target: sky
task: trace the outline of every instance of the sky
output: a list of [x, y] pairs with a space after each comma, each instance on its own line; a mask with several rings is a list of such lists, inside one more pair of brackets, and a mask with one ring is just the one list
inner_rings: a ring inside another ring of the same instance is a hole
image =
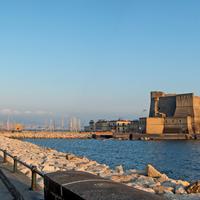
[[18, 119], [34, 117], [40, 119], [49, 116], [76, 116], [86, 122], [90, 119], [102, 119], [125, 118], [132, 119], [148, 115], [150, 91], [157, 90], [173, 93], [193, 92], [200, 96], [200, 15], [199, 11], [200, 1], [196, 0], [169, 0], [165, 1], [155, 0], [67, 0], [53, 0], [9, 0], [0, 2], [0, 97], [0, 116], [5, 118], [9, 115]]

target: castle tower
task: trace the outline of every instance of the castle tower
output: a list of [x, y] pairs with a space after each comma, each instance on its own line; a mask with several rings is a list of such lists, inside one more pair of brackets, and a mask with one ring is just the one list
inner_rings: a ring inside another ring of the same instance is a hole
[[159, 101], [160, 97], [166, 96], [165, 95], [165, 93], [163, 92], [158, 91], [155, 91], [151, 92], [151, 99], [150, 112], [149, 117], [158, 117], [159, 113]]

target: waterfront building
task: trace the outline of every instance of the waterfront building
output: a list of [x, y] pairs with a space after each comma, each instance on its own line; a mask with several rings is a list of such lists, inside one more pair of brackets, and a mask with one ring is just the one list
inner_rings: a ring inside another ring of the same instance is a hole
[[95, 123], [92, 119], [89, 123], [89, 124], [90, 125], [85, 127], [85, 131], [90, 132], [101, 131], [103, 132], [110, 131], [124, 133], [129, 131], [129, 126], [131, 123], [131, 121], [129, 120], [124, 120], [120, 119], [118, 120], [114, 120], [110, 121], [106, 120], [99, 120], [96, 122]]
[[140, 118], [139, 123], [139, 132], [150, 134], [175, 133], [185, 133], [189, 134], [196, 133], [200, 133], [200, 97], [196, 96], [192, 93], [184, 94], [165, 94], [164, 92], [156, 91], [151, 93], [151, 101], [149, 117], [145, 118]]
[[101, 132], [111, 131], [111, 128], [109, 124], [109, 121], [105, 120], [98, 120], [95, 124], [95, 131], [103, 131]]
[[139, 120], [134, 120], [130, 121], [130, 124], [128, 126], [128, 132], [137, 133], [139, 132]]
[[95, 124], [94, 120], [90, 120], [89, 125], [90, 126], [85, 126], [84, 129], [86, 132], [95, 132], [96, 128], [95, 129]]
[[109, 125], [112, 131], [119, 133], [124, 133], [129, 131], [129, 126], [131, 123], [131, 121], [129, 120], [124, 120], [120, 119], [118, 120], [111, 121], [110, 120]]

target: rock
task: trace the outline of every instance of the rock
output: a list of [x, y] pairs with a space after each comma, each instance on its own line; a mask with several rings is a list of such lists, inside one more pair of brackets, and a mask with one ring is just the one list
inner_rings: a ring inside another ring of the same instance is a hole
[[96, 175], [101, 176], [99, 175], [108, 176], [110, 172], [110, 171], [109, 167], [105, 165], [97, 164], [93, 165], [92, 165], [87, 168], [87, 170], [85, 170], [86, 172]]
[[146, 175], [146, 170], [142, 170], [132, 169], [130, 170], [129, 170], [125, 173], [129, 174], [127, 175], [132, 174], [145, 175]]
[[42, 170], [44, 172], [54, 172], [55, 168], [54, 166], [46, 165], [45, 165]]
[[179, 180], [178, 179], [177, 184], [181, 185], [185, 187], [189, 187], [190, 185], [190, 183], [186, 181]]
[[157, 179], [158, 182], [162, 182], [161, 183], [169, 180], [168, 176], [164, 174], [163, 173], [161, 177]]
[[177, 185], [175, 189], [175, 193], [178, 194], [187, 194], [187, 193], [183, 186], [181, 185]]
[[167, 187], [171, 187], [175, 188], [177, 185], [176, 181], [171, 180], [167, 180], [169, 181], [166, 181], [162, 183], [161, 182], [162, 186]]
[[156, 169], [151, 165], [147, 165], [147, 176], [150, 177], [154, 178], [158, 178], [162, 177], [162, 174]]
[[71, 160], [75, 158], [76, 157], [72, 154], [66, 154], [66, 158], [67, 160]]
[[112, 175], [111, 170], [110, 169], [106, 169], [105, 171], [99, 173], [99, 176], [103, 178], [107, 178], [107, 179], [111, 177]]
[[130, 182], [133, 178], [133, 176], [129, 175], [115, 175], [111, 177], [111, 181], [112, 180], [116, 182], [122, 183], [126, 183]]
[[187, 192], [190, 194], [195, 193], [200, 193], [200, 181], [198, 181], [192, 184], [190, 184], [192, 185], [187, 188]]
[[156, 186], [158, 187], [154, 187], [153, 190], [154, 190], [156, 194], [172, 193], [173, 193], [174, 189], [173, 187], [168, 187], [160, 186]]
[[136, 185], [132, 187], [135, 187], [133, 188], [140, 190], [150, 193], [155, 194], [155, 191], [154, 190], [150, 188], [146, 188], [138, 185]]
[[[92, 161], [84, 157], [78, 157], [73, 154], [69, 153], [68, 154], [59, 152], [48, 148], [42, 148], [36, 145], [18, 140], [6, 138], [7, 137], [0, 136], [0, 142], [1, 148], [6, 150], [12, 155], [16, 155], [19, 159], [23, 161], [29, 165], [36, 165], [39, 171], [44, 172], [50, 172], [61, 171], [74, 170], [83, 171], [104, 177], [104, 178], [114, 180], [112, 181], [123, 183], [130, 186], [147, 192], [154, 193], [161, 193], [176, 196], [172, 193], [176, 191], [177, 195], [176, 198], [185, 196], [184, 188], [189, 186], [189, 183], [184, 181], [178, 180], [180, 181], [170, 179], [164, 174], [162, 174], [152, 166], [150, 165], [147, 166], [147, 170], [143, 171], [137, 170], [131, 170], [125, 171], [122, 166], [118, 166], [115, 170], [111, 169], [107, 166], [99, 163], [95, 161]], [[18, 163], [18, 170], [31, 177], [31, 171]], [[42, 179], [38, 181], [40, 185], [43, 186]], [[13, 160], [9, 157], [10, 162]], [[188, 196], [192, 197], [192, 194]]]
[[142, 176], [138, 176], [140, 177], [134, 180], [134, 184], [142, 186], [148, 186], [149, 188], [149, 185], [152, 185], [156, 183], [153, 178], [144, 176], [140, 175]]
[[76, 171], [80, 171], [84, 172], [85, 171], [85, 167], [83, 166], [77, 166], [79, 167], [75, 167], [74, 170]]
[[148, 186], [153, 189], [154, 188], [159, 187], [157, 186], [161, 186], [161, 183], [159, 182], [155, 182], [157, 183], [149, 184]]
[[191, 195], [186, 194], [188, 195], [184, 194], [183, 195], [177, 194], [166, 193], [162, 196], [164, 196], [165, 200], [198, 200], [200, 199], [200, 195], [198, 194], [189, 194]]
[[120, 175], [124, 174], [124, 170], [122, 165], [118, 166], [115, 168], [115, 170], [117, 174], [122, 174]]
[[64, 169], [69, 170], [74, 170], [76, 166], [74, 163], [70, 162], [71, 163], [67, 163], [65, 168], [63, 165]]

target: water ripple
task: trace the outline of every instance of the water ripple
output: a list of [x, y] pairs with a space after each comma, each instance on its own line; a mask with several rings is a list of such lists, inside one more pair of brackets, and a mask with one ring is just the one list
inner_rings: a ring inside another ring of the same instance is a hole
[[73, 139], [69, 140], [65, 139], [26, 139], [26, 141], [45, 147], [53, 148], [59, 151], [66, 152], [70, 152], [81, 156], [85, 156], [100, 163], [106, 164], [113, 168], [121, 164], [127, 169], [144, 169], [146, 165], [150, 163], [157, 167], [160, 170], [168, 175], [172, 178], [190, 180], [188, 181], [200, 180], [200, 141], [147, 141], [149, 142], [141, 141], [129, 141], [107, 140], [85, 140]]

